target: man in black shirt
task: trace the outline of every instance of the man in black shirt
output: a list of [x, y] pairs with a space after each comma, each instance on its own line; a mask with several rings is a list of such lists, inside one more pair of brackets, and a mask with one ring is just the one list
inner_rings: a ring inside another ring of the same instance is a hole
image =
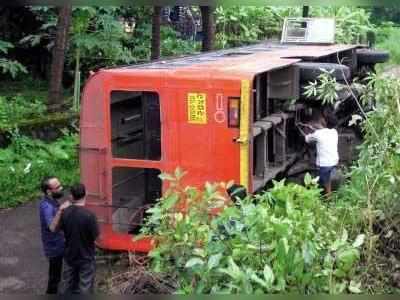
[[95, 215], [84, 207], [85, 203], [86, 190], [84, 184], [76, 184], [71, 189], [72, 200], [70, 206], [64, 210], [59, 221], [57, 228], [64, 232], [65, 240], [64, 268], [63, 277], [65, 293], [89, 293], [93, 292], [95, 273], [95, 241], [99, 234], [98, 223]]

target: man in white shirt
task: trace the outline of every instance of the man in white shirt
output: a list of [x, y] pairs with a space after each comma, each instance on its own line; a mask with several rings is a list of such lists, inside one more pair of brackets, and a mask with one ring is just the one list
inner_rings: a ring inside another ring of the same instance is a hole
[[327, 126], [316, 130], [312, 133], [306, 135], [304, 140], [308, 143], [316, 143], [316, 148], [317, 152], [316, 159], [316, 164], [319, 169], [319, 181], [320, 185], [324, 188], [325, 193], [328, 197], [331, 193], [331, 175], [337, 165], [339, 161], [338, 148], [338, 133], [336, 129], [335, 129], [337, 122], [336, 118], [332, 115], [328, 115], [326, 118], [326, 122]]

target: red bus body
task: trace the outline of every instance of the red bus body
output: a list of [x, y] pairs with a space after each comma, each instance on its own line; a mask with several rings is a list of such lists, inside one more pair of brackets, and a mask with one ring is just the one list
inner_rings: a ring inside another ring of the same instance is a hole
[[[130, 221], [121, 208], [137, 213], [142, 204], [153, 200], [158, 185], [156, 177], [157, 172], [173, 172], [178, 166], [189, 173], [183, 178], [183, 185], [201, 186], [207, 181], [233, 181], [245, 185], [251, 193], [272, 178], [264, 177], [257, 186], [255, 171], [254, 143], [256, 98], [261, 93], [269, 94], [288, 93], [290, 98], [299, 94], [297, 83], [299, 77], [294, 64], [302, 60], [315, 61], [329, 61], [340, 55], [352, 56], [355, 47], [344, 45], [312, 46], [288, 46], [261, 44], [249, 47], [210, 53], [141, 65], [100, 70], [87, 81], [82, 98], [80, 150], [81, 178], [87, 189], [87, 206], [96, 213], [101, 225], [101, 234], [97, 245], [104, 249], [148, 252], [152, 247], [150, 239], [134, 240], [129, 228], [115, 225], [117, 210], [120, 217]], [[240, 127], [229, 126], [229, 118], [235, 118], [234, 112], [229, 112], [229, 100], [239, 99]], [[144, 202], [139, 199], [141, 195], [154, 195]], [[130, 193], [130, 187], [141, 191]], [[152, 105], [145, 104], [148, 99], [152, 100]], [[129, 132], [129, 123], [135, 129]], [[257, 81], [265, 82], [258, 87]], [[124, 199], [125, 194], [129, 195], [128, 199]]]

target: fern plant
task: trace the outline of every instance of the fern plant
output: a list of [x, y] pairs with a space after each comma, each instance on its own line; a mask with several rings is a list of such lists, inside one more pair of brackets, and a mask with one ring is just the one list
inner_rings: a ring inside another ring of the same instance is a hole
[[[20, 73], [27, 73], [27, 71], [25, 67], [17, 61], [9, 59], [5, 57], [0, 57], [0, 71], [4, 74], [10, 74], [12, 78], [14, 78]], [[11, 44], [11, 43], [0, 40], [0, 55], [7, 55], [10, 48], [11, 49], [15, 47]]]

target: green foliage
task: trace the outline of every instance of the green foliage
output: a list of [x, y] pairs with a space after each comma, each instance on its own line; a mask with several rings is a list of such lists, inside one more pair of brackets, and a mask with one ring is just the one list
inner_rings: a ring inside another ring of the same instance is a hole
[[36, 99], [40, 99], [44, 102], [46, 98], [48, 93], [48, 82], [37, 79], [33, 79], [31, 76], [27, 76], [21, 80], [6, 80], [2, 81], [3, 85], [0, 85], [0, 95], [10, 98], [16, 96], [20, 96], [25, 97], [27, 101], [33, 101]]
[[118, 21], [113, 13], [107, 10], [97, 9], [89, 7], [83, 7], [74, 9], [73, 16], [73, 21], [71, 33], [71, 40], [70, 63], [76, 59], [78, 54], [81, 59], [85, 71], [102, 67], [128, 63], [134, 60], [131, 51], [123, 43], [129, 39], [129, 35], [125, 33], [122, 24]]
[[336, 79], [332, 76], [330, 72], [323, 69], [320, 69], [324, 72], [318, 76], [317, 80], [313, 82], [309, 82], [309, 83], [305, 88], [303, 95], [310, 99], [321, 100], [323, 105], [329, 104], [333, 104], [337, 101], [338, 97], [338, 93], [337, 93], [340, 89], [340, 87], [336, 81]]
[[398, 24], [400, 24], [400, 9], [396, 6], [377, 6], [371, 8], [371, 17], [372, 21], [376, 24], [381, 24], [389, 21]]
[[[363, 244], [364, 236], [360, 235], [352, 244], [346, 232], [338, 223], [335, 210], [324, 205], [320, 198], [320, 191], [316, 186], [316, 181], [306, 175], [307, 186], [287, 184], [283, 181], [274, 183], [274, 187], [263, 194], [240, 201], [235, 205], [226, 206], [228, 202], [224, 184], [214, 184], [206, 183], [203, 191], [190, 187], [182, 188], [179, 182], [182, 175], [179, 171], [177, 176], [163, 174], [162, 179], [170, 181], [170, 188], [156, 206], [149, 210], [151, 214], [143, 230], [144, 235], [152, 234], [156, 237], [157, 246], [150, 254], [153, 270], [171, 275], [178, 280], [179, 293], [319, 293], [360, 292], [360, 284], [355, 281], [355, 269], [360, 257], [359, 247]], [[224, 208], [220, 214], [211, 219], [210, 214], [215, 207]]]
[[43, 115], [46, 111], [46, 107], [44, 103], [41, 98], [28, 99], [20, 95], [16, 95], [18, 96], [10, 97], [0, 96], [0, 129], [8, 129], [16, 127], [18, 123], [24, 120], [29, 119]]
[[394, 30], [395, 32], [397, 28], [395, 23], [389, 22], [384, 22], [379, 25], [376, 30], [376, 43], [382, 43], [386, 41], [393, 32]]
[[348, 182], [337, 192], [337, 205], [342, 211], [343, 223], [356, 234], [361, 231], [367, 232], [366, 247], [364, 262], [366, 266], [364, 278], [370, 279], [370, 290], [379, 293], [383, 291], [379, 287], [383, 281], [386, 286], [384, 292], [388, 291], [389, 285], [392, 281], [390, 268], [391, 264], [388, 259], [396, 245], [399, 237], [397, 233], [400, 229], [398, 223], [399, 214], [400, 176], [400, 132], [398, 124], [400, 124], [400, 80], [396, 78], [390, 78], [380, 75], [371, 75], [362, 102], [377, 100], [376, 109], [368, 113], [368, 118], [363, 124], [364, 142], [360, 147], [359, 160], [351, 169]]
[[[360, 205], [366, 205], [369, 196], [379, 207], [390, 212], [390, 206], [397, 202], [396, 197], [399, 193], [400, 171], [400, 162], [399, 158], [400, 150], [400, 131], [398, 125], [400, 121], [400, 80], [392, 77], [388, 78], [381, 75], [371, 75], [370, 80], [367, 86], [367, 90], [362, 99], [363, 103], [373, 99], [377, 101], [377, 108], [368, 114], [368, 122], [364, 122], [364, 142], [360, 148], [360, 156], [357, 165], [353, 167], [351, 174], [351, 183], [349, 189], [345, 188], [346, 192], [350, 193], [347, 198], [351, 198], [353, 203], [357, 203]], [[353, 190], [354, 186], [358, 189]]]
[[63, 137], [52, 143], [48, 144], [39, 140], [35, 140], [22, 136], [15, 132], [13, 136], [11, 145], [5, 149], [0, 149], [0, 171], [3, 175], [0, 179], [0, 187], [1, 191], [0, 198], [0, 208], [12, 207], [37, 197], [40, 191], [39, 188], [41, 180], [44, 176], [55, 176], [59, 177], [65, 186], [73, 183], [79, 180], [78, 154], [77, 150], [78, 136], [66, 133]]
[[335, 7], [311, 6], [311, 15], [314, 17], [322, 16], [327, 17], [334, 17], [336, 22], [336, 42], [340, 43], [349, 44], [362, 42], [366, 42], [367, 33], [375, 30], [375, 26], [370, 22], [370, 12], [368, 12], [364, 9], [356, 7], [348, 6], [339, 7]]
[[[284, 17], [301, 17], [300, 7], [295, 8], [277, 7], [234, 6], [232, 7], [218, 7], [215, 11], [217, 28], [216, 39], [218, 48], [223, 48], [241, 45], [272, 37], [279, 38], [281, 33]], [[361, 8], [351, 7], [328, 7], [312, 6], [310, 14], [313, 18], [321, 16], [328, 17], [334, 17], [336, 21], [336, 41], [339, 43], [356, 43], [361, 41], [365, 42], [367, 33], [375, 30], [374, 26], [370, 21], [370, 13]]]
[[161, 26], [161, 56], [164, 57], [180, 55], [185, 54], [192, 54], [200, 51], [201, 46], [200, 42], [195, 42], [191, 40], [187, 40], [181, 39], [176, 31], [170, 27], [166, 26]]
[[[63, 113], [49, 114], [46, 111], [46, 104], [48, 92], [47, 82], [33, 79], [27, 76], [24, 80], [10, 80], [4, 81], [0, 88], [0, 131], [6, 131], [8, 132], [16, 127], [32, 126], [36, 128], [39, 123], [48, 124], [48, 122], [62, 122], [70, 118], [73, 115], [67, 111]], [[66, 101], [70, 98], [67, 90], [65, 94]]]
[[57, 17], [57, 10], [55, 7], [41, 6], [30, 6], [29, 9], [35, 17], [35, 19], [41, 23], [41, 26], [34, 32], [25, 36], [19, 40], [19, 44], [23, 47], [27, 48], [36, 47], [45, 47], [49, 52], [54, 45], [54, 38], [56, 33]]
[[275, 37], [279, 36], [282, 29], [284, 17], [289, 16], [300, 16], [300, 8], [272, 7], [239, 6], [225, 7], [219, 6], [215, 12], [217, 29], [216, 38], [218, 48], [226, 48], [254, 42], [269, 37]]
[[[12, 78], [14, 78], [20, 73], [27, 73], [27, 71], [25, 67], [18, 62], [14, 60], [7, 59], [6, 57], [0, 57], [0, 71], [4, 74], [10, 74]], [[8, 50], [13, 48], [14, 46], [10, 43], [0, 40], [0, 55], [6, 55], [8, 54]]]
[[[161, 26], [160, 34], [161, 46], [161, 56], [164, 57], [181, 55], [186, 54], [191, 54], [195, 53], [199, 51], [201, 46], [199, 42], [195, 42], [191, 40], [185, 40], [180, 37], [178, 32], [168, 26]], [[142, 26], [135, 29], [135, 38], [131, 40], [131, 44], [132, 52], [136, 62], [145, 61], [150, 60], [151, 38], [152, 31], [151, 24], [142, 24]]]
[[[73, 70], [77, 53], [83, 58], [83, 69], [86, 71], [105, 66], [131, 62], [133, 59], [130, 50], [125, 47], [124, 42], [130, 37], [124, 32], [122, 24], [117, 19], [117, 12], [119, 12], [118, 7], [88, 7], [80, 6], [73, 9], [72, 18], [72, 22], [70, 30], [71, 41], [68, 51], [68, 64], [71, 70]], [[47, 7], [34, 7], [30, 9], [35, 13], [38, 20], [43, 22], [37, 33], [29, 35], [20, 40], [20, 44], [32, 47], [43, 45], [50, 51], [54, 45], [53, 36], [54, 38], [57, 21], [57, 15], [55, 10]]]
[[[150, 59], [151, 37], [151, 17], [145, 20], [141, 20], [142, 16], [136, 15], [142, 12], [142, 10], [124, 10], [120, 8], [98, 8], [83, 7], [74, 9], [72, 30], [71, 34], [72, 40], [72, 48], [70, 52], [70, 64], [75, 63], [78, 55], [84, 72], [106, 66], [110, 66], [135, 62], [146, 61]], [[176, 31], [167, 26], [161, 26], [161, 55], [165, 57], [183, 54], [192, 53], [200, 49], [200, 44], [195, 42], [181, 39]], [[126, 33], [120, 19], [123, 14], [135, 14], [136, 19], [134, 33]], [[144, 15], [149, 12], [143, 11]]]
[[400, 39], [400, 27], [395, 27], [390, 23], [385, 23], [378, 27], [377, 32], [377, 41], [376, 48], [380, 49], [384, 49], [390, 52], [390, 60], [384, 65], [391, 65], [389, 64], [400, 65], [400, 49], [398, 46], [398, 42]]

